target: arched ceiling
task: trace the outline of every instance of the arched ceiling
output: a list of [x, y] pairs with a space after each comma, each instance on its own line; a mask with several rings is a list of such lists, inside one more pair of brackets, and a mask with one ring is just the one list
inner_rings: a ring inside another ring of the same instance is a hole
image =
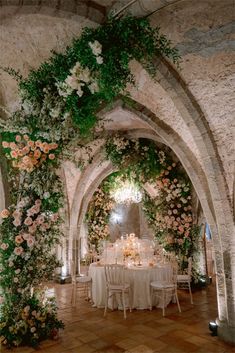
[[[129, 11], [136, 15], [146, 14], [157, 10], [150, 18], [152, 25], [161, 27], [162, 32], [166, 34], [179, 49], [182, 57], [180, 66], [177, 70], [202, 110], [207, 120], [210, 131], [217, 145], [220, 157], [224, 165], [224, 171], [231, 195], [233, 191], [234, 169], [234, 114], [233, 79], [234, 69], [233, 18], [234, 3], [232, 0], [216, 1], [212, 0], [206, 1], [181, 0], [175, 1], [147, 0], [134, 1], [125, 11]], [[1, 51], [0, 60], [0, 66], [8, 66], [20, 71], [25, 77], [30, 69], [38, 67], [40, 63], [49, 58], [51, 50], [62, 51], [71, 41], [73, 37], [78, 37], [85, 26], [97, 26], [110, 11], [119, 11], [132, 1], [127, 0], [115, 1], [45, 0], [13, 0], [9, 1], [1, 0], [0, 5], [0, 47]], [[131, 88], [131, 94], [134, 99], [146, 106], [161, 119], [175, 130], [183, 138], [200, 162], [200, 157], [194, 141], [191, 137], [190, 129], [181, 117], [177, 109], [158, 83], [151, 81], [145, 71], [136, 63], [131, 64], [137, 80], [136, 88]], [[0, 103], [10, 111], [14, 111], [18, 106], [19, 98], [15, 81], [5, 73], [1, 73], [0, 90]], [[132, 128], [141, 122], [123, 118], [119, 125], [121, 129]]]
[[115, 15], [122, 15], [127, 13], [131, 13], [135, 16], [142, 16], [147, 15], [181, 1], [182, 0], [168, 0], [167, 2], [160, 0], [45, 0], [1, 0], [0, 3], [1, 10], [0, 19], [3, 20], [7, 19], [10, 15], [14, 15], [26, 13], [41, 13], [41, 14], [50, 12], [52, 16], [60, 16], [60, 12], [65, 12], [64, 16], [71, 17], [72, 14], [81, 16], [98, 23], [102, 23], [110, 14]]

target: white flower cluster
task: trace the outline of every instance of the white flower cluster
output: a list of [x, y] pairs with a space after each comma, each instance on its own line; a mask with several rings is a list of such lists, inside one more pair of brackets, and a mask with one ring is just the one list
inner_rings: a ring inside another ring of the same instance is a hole
[[102, 64], [103, 62], [103, 57], [101, 56], [102, 50], [102, 46], [96, 39], [94, 42], [90, 42], [88, 43], [92, 51], [92, 52], [96, 58], [96, 62], [99, 64]]
[[59, 95], [66, 98], [68, 96], [75, 90], [78, 96], [82, 98], [83, 92], [83, 88], [86, 84], [87, 85], [91, 93], [93, 94], [99, 91], [99, 87], [97, 81], [92, 78], [90, 70], [86, 67], [84, 69], [78, 61], [70, 71], [71, 75], [67, 76], [67, 77], [64, 82], [57, 82], [56, 84], [58, 91]]
[[159, 151], [158, 154], [158, 156], [160, 164], [164, 164], [166, 157], [164, 151]]
[[117, 153], [118, 152], [120, 152], [126, 149], [126, 148], [129, 144], [129, 140], [124, 138], [125, 137], [115, 137], [112, 139], [112, 143], [115, 145]]

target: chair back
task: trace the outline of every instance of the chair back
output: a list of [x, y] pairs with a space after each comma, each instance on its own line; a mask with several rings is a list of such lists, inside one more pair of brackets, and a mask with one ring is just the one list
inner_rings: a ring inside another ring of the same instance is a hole
[[124, 265], [116, 264], [109, 264], [105, 265], [105, 275], [106, 283], [108, 286], [111, 285], [123, 285], [124, 283]]
[[190, 256], [188, 259], [188, 266], [187, 273], [190, 279], [191, 279], [192, 269], [192, 259]]
[[172, 273], [172, 280], [173, 284], [177, 286], [177, 279], [178, 269], [178, 265], [177, 261], [171, 261]]

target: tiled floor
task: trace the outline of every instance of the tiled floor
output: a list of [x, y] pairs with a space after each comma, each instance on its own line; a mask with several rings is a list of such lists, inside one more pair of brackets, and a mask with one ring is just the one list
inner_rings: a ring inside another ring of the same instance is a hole
[[[158, 352], [165, 353], [228, 353], [235, 352], [235, 348], [223, 342], [217, 337], [212, 337], [208, 329], [208, 321], [217, 317], [217, 311], [215, 289], [213, 284], [206, 289], [194, 293], [194, 305], [190, 305], [189, 295], [183, 291], [179, 291], [179, 297], [182, 310], [182, 314], [178, 313], [177, 304], [171, 304], [167, 307], [165, 319], [162, 315], [161, 309], [155, 309], [151, 312], [147, 310], [128, 312], [126, 321], [123, 317], [122, 311], [109, 311], [107, 316], [103, 318], [103, 309], [92, 308], [90, 304], [83, 297], [78, 299], [76, 308], [70, 307], [71, 289], [71, 284], [60, 285], [58, 283], [55, 287], [55, 293], [58, 299], [59, 309], [59, 315], [66, 325], [65, 330], [61, 332], [58, 339], [54, 341], [50, 340], [43, 342], [36, 352], [41, 353], [150, 353]], [[9, 351], [3, 347], [1, 352], [22, 353], [36, 353], [33, 348], [23, 347]]]

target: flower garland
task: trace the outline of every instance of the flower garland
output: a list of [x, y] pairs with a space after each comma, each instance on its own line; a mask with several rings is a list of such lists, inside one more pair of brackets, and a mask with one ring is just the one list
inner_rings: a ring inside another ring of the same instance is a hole
[[109, 235], [108, 221], [110, 213], [114, 205], [113, 201], [110, 197], [108, 192], [105, 192], [105, 184], [103, 183], [101, 187], [97, 189], [93, 196], [91, 201], [86, 215], [86, 222], [88, 226], [88, 240], [89, 246], [94, 245], [97, 250], [100, 244], [100, 241], [108, 239]]
[[[61, 236], [59, 225], [62, 221], [58, 213], [63, 201], [63, 189], [57, 171], [64, 156], [68, 157], [73, 154], [68, 152], [75, 147], [82, 146], [93, 139], [92, 130], [97, 120], [96, 113], [102, 105], [113, 102], [117, 95], [125, 91], [127, 83], [134, 83], [129, 66], [130, 60], [137, 59], [152, 75], [156, 69], [152, 63], [156, 56], [162, 55], [171, 59], [177, 64], [178, 53], [164, 36], [159, 33], [159, 29], [152, 29], [147, 19], [127, 17], [118, 20], [110, 19], [103, 25], [95, 29], [85, 28], [80, 38], [73, 41], [72, 45], [67, 48], [65, 53], [54, 53], [50, 60], [44, 63], [36, 70], [32, 70], [26, 80], [17, 72], [10, 68], [4, 69], [18, 81], [22, 107], [6, 121], [0, 119], [0, 129], [3, 151], [8, 159], [9, 180], [11, 188], [11, 205], [1, 213], [2, 219], [0, 226], [0, 275], [2, 292], [0, 308], [0, 341], [9, 346], [17, 346], [23, 344], [37, 345], [41, 340], [51, 336], [53, 332], [64, 325], [57, 319], [55, 304], [43, 298], [44, 289], [39, 290], [41, 283], [52, 276], [55, 269], [59, 264], [53, 251]], [[38, 286], [38, 291], [33, 290]]]

